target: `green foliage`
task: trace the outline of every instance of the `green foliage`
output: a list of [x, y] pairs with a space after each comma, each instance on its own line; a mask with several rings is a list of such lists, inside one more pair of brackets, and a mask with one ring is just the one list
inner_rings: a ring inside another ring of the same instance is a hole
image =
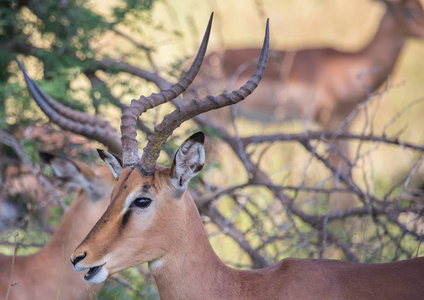
[[210, 138], [214, 138], [218, 139], [222, 138], [221, 134], [218, 132], [213, 128], [209, 126], [203, 126], [202, 128], [201, 126], [201, 131], [202, 131]]
[[27, 156], [28, 157], [34, 162], [41, 162], [41, 160], [39, 156], [39, 151], [38, 149], [34, 147], [34, 145], [31, 141], [27, 140], [24, 140], [23, 145], [23, 147]]
[[154, 0], [124, 0], [122, 4], [114, 8], [113, 11], [114, 22], [117, 23], [121, 22], [130, 15], [134, 17], [140, 17], [143, 12], [151, 10], [153, 5]]
[[[159, 299], [157, 288], [147, 283], [142, 275], [135, 268], [131, 268], [126, 270], [119, 272], [118, 277], [131, 284], [133, 289], [128, 288], [112, 279], [107, 280], [105, 284], [98, 295], [98, 299], [109, 299], [132, 300], [141, 299], [140, 293], [143, 297], [142, 299], [151, 300]], [[133, 290], [135, 288], [137, 292]]]
[[60, 220], [64, 213], [63, 209], [58, 205], [53, 205], [49, 207], [50, 215], [49, 213], [48, 220], [49, 224], [56, 225], [60, 223]]
[[[16, 90], [23, 90], [22, 81], [17, 84], [15, 78], [21, 74], [14, 61], [16, 57], [22, 58], [31, 56], [37, 58], [42, 68], [37, 64], [38, 78], [44, 78], [39, 83], [43, 89], [57, 100], [72, 108], [80, 110], [87, 110], [93, 103], [83, 103], [72, 100], [73, 92], [81, 92], [81, 87], [71, 86], [71, 82], [81, 75], [93, 74], [99, 68], [98, 63], [99, 56], [95, 44], [101, 36], [120, 24], [131, 24], [130, 20], [146, 18], [154, 3], [154, 0], [126, 0], [116, 1], [112, 10], [113, 22], [108, 22], [104, 16], [92, 10], [87, 2], [82, 0], [53, 1], [43, 0], [24, 0], [20, 1], [2, 0], [0, 6], [0, 128], [6, 128], [11, 125], [33, 119], [33, 117], [22, 114], [28, 108], [29, 94], [14, 96]], [[18, 108], [19, 118], [6, 118], [7, 106]], [[110, 100], [113, 96], [104, 92], [104, 87], [95, 87], [102, 90], [101, 96]], [[94, 103], [97, 112], [99, 102]], [[101, 104], [108, 105], [111, 101], [106, 101]], [[90, 94], [83, 88], [86, 95]]]

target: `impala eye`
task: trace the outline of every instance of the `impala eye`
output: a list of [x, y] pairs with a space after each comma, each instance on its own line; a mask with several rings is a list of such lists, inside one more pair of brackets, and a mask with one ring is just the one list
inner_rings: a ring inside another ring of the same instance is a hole
[[138, 197], [140, 198], [136, 198], [132, 203], [130, 207], [133, 207], [146, 208], [151, 204], [152, 200], [148, 198], [144, 197]]

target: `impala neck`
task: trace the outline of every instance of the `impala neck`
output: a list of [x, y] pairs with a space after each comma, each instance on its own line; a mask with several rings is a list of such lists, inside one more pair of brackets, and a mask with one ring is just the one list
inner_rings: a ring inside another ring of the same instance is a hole
[[[180, 230], [185, 231], [180, 243], [168, 252], [167, 256], [158, 261], [149, 263], [149, 268], [155, 279], [161, 299], [210, 299], [219, 298], [215, 295], [222, 295], [222, 299], [232, 299], [231, 294], [238, 285], [235, 274], [233, 274], [238, 272], [226, 266], [218, 257], [213, 250], [210, 244], [198, 211], [188, 191], [180, 201], [186, 201], [186, 212], [184, 226], [186, 227]], [[227, 285], [233, 287], [230, 291], [226, 290]]]
[[96, 220], [100, 217], [102, 212], [100, 207], [98, 207], [98, 212], [93, 215], [93, 211], [96, 210], [89, 206], [98, 204], [86, 200], [86, 191], [81, 190], [66, 213], [64, 215], [62, 221], [52, 237], [45, 247], [43, 247], [36, 255], [49, 255], [49, 262], [54, 263], [59, 261], [62, 262], [68, 262], [70, 254], [78, 244], [85, 236], [89, 232], [90, 228], [94, 225]]
[[374, 87], [381, 84], [392, 71], [399, 55], [405, 43], [407, 36], [397, 22], [390, 11], [386, 11], [380, 24], [377, 32], [373, 40], [359, 53], [368, 61], [364, 62], [369, 66], [370, 75], [375, 74], [376, 83], [373, 83]]

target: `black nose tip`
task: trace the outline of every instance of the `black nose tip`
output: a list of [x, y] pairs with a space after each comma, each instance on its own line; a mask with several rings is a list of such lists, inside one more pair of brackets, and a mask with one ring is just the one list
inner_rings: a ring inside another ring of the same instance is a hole
[[71, 257], [71, 263], [75, 266], [77, 263], [85, 258], [87, 254], [85, 251], [83, 254], [76, 256], [73, 260]]

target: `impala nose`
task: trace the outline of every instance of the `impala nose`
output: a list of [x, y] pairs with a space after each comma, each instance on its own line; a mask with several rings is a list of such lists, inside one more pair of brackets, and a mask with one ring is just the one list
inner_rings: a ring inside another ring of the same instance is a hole
[[83, 254], [77, 255], [74, 257], [71, 256], [70, 260], [74, 267], [75, 267], [75, 265], [86, 257], [87, 253], [85, 252], [81, 253]]

